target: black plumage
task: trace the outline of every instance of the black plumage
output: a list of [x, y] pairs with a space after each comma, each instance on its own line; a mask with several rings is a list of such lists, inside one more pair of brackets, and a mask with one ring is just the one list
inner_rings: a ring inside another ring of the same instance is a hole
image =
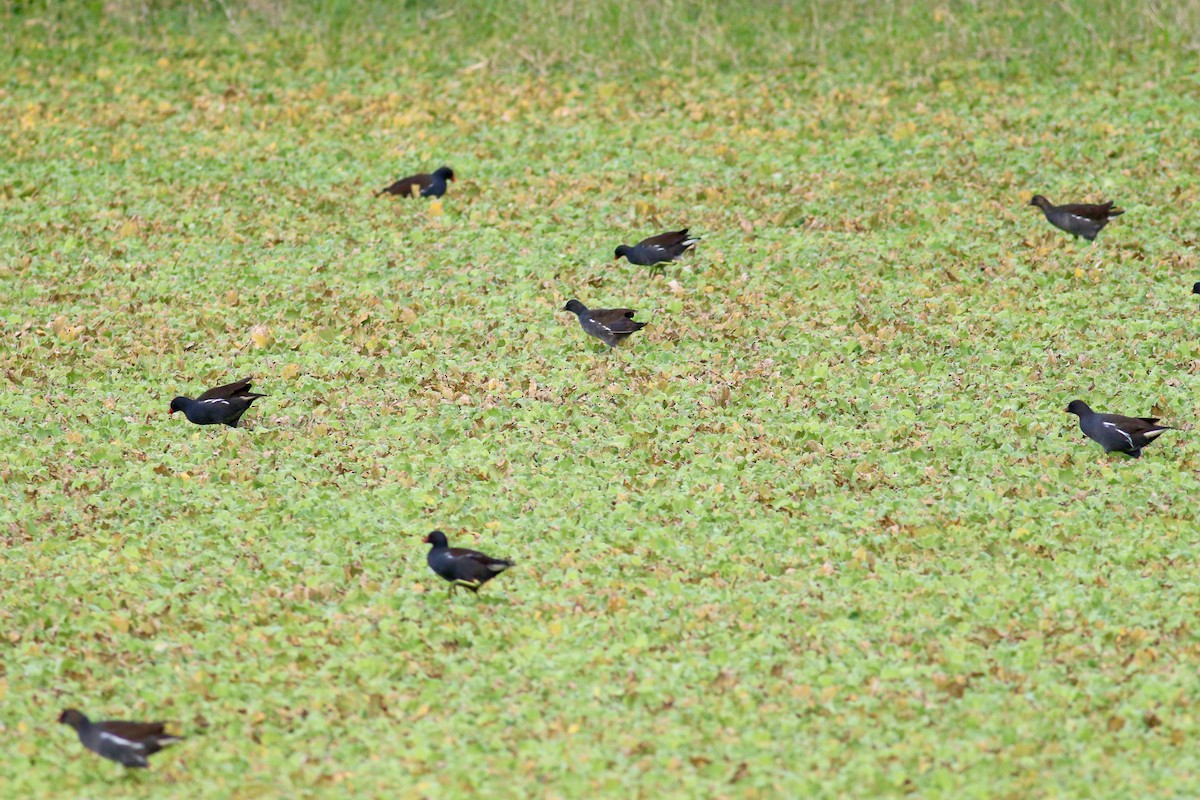
[[448, 182], [452, 182], [456, 179], [453, 170], [446, 166], [441, 166], [433, 174], [424, 173], [402, 178], [376, 193], [377, 197], [386, 194], [404, 197], [411, 197], [415, 196], [440, 198], [445, 194]]
[[633, 321], [636, 311], [627, 308], [607, 309], [589, 309], [576, 299], [570, 299], [562, 310], [574, 313], [583, 329], [587, 334], [600, 340], [611, 348], [615, 347], [635, 332], [643, 328], [647, 323]]
[[72, 727], [85, 747], [97, 754], [128, 767], [144, 768], [148, 766], [148, 756], [153, 755], [169, 744], [182, 740], [181, 737], [165, 734], [165, 723], [159, 722], [142, 723], [111, 720], [92, 723], [82, 712], [75, 709], [66, 709], [57, 720]]
[[1094, 240], [1099, 232], [1106, 226], [1111, 219], [1124, 213], [1123, 209], [1115, 208], [1112, 201], [1101, 204], [1067, 204], [1060, 206], [1052, 205], [1043, 195], [1035, 195], [1028, 204], [1041, 208], [1046, 218], [1052, 225], [1077, 237], [1081, 236], [1089, 241]]
[[1174, 428], [1157, 424], [1160, 419], [1155, 417], [1136, 418], [1116, 414], [1096, 413], [1083, 400], [1074, 400], [1065, 408], [1066, 412], [1078, 415], [1080, 428], [1084, 434], [1101, 445], [1106, 452], [1121, 452], [1134, 458], [1140, 457], [1142, 449], [1164, 432]]
[[236, 428], [241, 417], [255, 400], [266, 395], [250, 391], [253, 378], [249, 377], [244, 379], [208, 390], [195, 399], [182, 396], [177, 396], [171, 401], [169, 415], [181, 410], [190, 422], [200, 425], [222, 424]]
[[646, 238], [633, 246], [621, 245], [616, 248], [614, 261], [624, 257], [632, 264], [666, 269], [662, 265], [678, 259], [700, 241], [700, 237], [689, 237], [687, 228], [680, 230], [661, 234]]
[[427, 563], [436, 574], [450, 582], [449, 592], [453, 593], [454, 588], [461, 586], [475, 593], [485, 583], [514, 565], [513, 561], [494, 558], [477, 551], [460, 548], [450, 548], [445, 534], [439, 530], [434, 530], [425, 537], [424, 541], [432, 546], [427, 556]]

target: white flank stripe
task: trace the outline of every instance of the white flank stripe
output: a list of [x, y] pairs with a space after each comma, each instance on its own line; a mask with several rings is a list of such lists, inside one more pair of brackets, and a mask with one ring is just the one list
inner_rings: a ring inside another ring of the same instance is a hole
[[140, 751], [145, 750], [145, 745], [141, 743], [129, 740], [107, 731], [100, 731], [100, 738], [106, 740], [123, 747], [128, 747]]
[[1117, 430], [1128, 442], [1131, 448], [1133, 446], [1132, 437], [1125, 431], [1120, 428], [1116, 423], [1108, 422], [1103, 422], [1103, 426]]
[[228, 400], [222, 399], [216, 398], [218, 399], [211, 399], [200, 401], [204, 404], [217, 404], [217, 403], [226, 405], [230, 404]]

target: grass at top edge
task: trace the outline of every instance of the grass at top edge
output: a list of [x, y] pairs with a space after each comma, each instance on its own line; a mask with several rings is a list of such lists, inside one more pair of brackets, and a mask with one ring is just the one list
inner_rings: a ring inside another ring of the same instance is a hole
[[35, 3], [10, 8], [4, 34], [12, 59], [43, 59], [45, 47], [63, 64], [88, 65], [107, 50], [112, 58], [138, 52], [163, 57], [207, 43], [194, 54], [280, 59], [282, 68], [305, 62], [333, 69], [383, 65], [446, 74], [476, 68], [541, 77], [634, 75], [824, 69], [858, 72], [865, 79], [905, 79], [915, 76], [940, 77], [952, 63], [996, 75], [1019, 73], [1100, 78], [1111, 65], [1145, 59], [1154, 52], [1188, 53], [1200, 38], [1200, 9], [1181, 9], [1170, 22], [1143, 4], [1115, 1], [1089, 7], [1086, 19], [1059, 6], [988, 7], [970, 16], [966, 10], [907, 2], [894, 10], [867, 1], [851, 9], [834, 2], [718, 4], [613, 2], [556, 4], [527, 0], [498, 13], [486, 2], [463, 2], [435, 9], [416, 4], [356, 3], [137, 5], [86, 3], [41, 6]]

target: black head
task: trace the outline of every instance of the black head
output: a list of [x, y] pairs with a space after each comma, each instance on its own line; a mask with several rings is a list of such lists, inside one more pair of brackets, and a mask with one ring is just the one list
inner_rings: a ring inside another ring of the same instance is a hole
[[623, 257], [627, 257], [630, 252], [633, 249], [625, 245], [619, 245], [615, 251], [614, 260], [618, 260]]
[[177, 396], [171, 401], [169, 415], [179, 411], [183, 411], [188, 403], [190, 402], [190, 398], [182, 396]]
[[81, 727], [88, 725], [90, 720], [81, 712], [75, 709], [66, 709], [60, 715], [57, 721], [60, 723], [69, 725], [77, 730]]
[[581, 302], [576, 299], [570, 299], [561, 310], [579, 314], [587, 311], [587, 309]]
[[1072, 400], [1065, 410], [1068, 413], [1074, 414], [1078, 416], [1091, 412], [1090, 408], [1083, 400]]
[[1198, 282], [1194, 284], [1192, 291], [1193, 294], [1200, 294], [1200, 282]]
[[455, 180], [455, 176], [453, 170], [447, 166], [442, 166], [433, 173], [433, 177], [441, 180], [453, 182]]
[[434, 530], [427, 535], [423, 541], [436, 547], [444, 548], [448, 546], [448, 540], [444, 533], [440, 530]]
[[1032, 197], [1028, 205], [1044, 208], [1051, 205], [1045, 197], [1039, 194], [1037, 194]]

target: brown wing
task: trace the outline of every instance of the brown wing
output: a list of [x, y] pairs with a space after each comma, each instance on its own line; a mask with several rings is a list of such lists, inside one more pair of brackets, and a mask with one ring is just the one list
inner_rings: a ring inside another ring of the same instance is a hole
[[99, 724], [104, 730], [130, 741], [140, 741], [150, 738], [163, 736], [165, 723], [159, 722], [143, 723], [124, 721], [106, 721]]
[[1070, 204], [1057, 207], [1061, 210], [1073, 215], [1097, 221], [1105, 221], [1110, 218], [1125, 213], [1122, 209], [1113, 209], [1113, 200], [1103, 204]]
[[504, 567], [511, 566], [512, 562], [507, 560], [494, 558], [478, 551], [462, 548], [449, 548], [449, 552], [454, 558], [468, 560], [484, 566], [500, 566]]
[[428, 174], [419, 174], [398, 180], [388, 187], [382, 190], [379, 194], [389, 194], [407, 197], [417, 194], [423, 191], [431, 185], [433, 180], [432, 175]]
[[639, 242], [638, 246], [649, 247], [654, 247], [668, 249], [676, 247], [688, 238], [688, 229], [685, 228], [679, 231], [668, 232], [647, 238]]
[[512, 566], [513, 562], [502, 559], [493, 558], [477, 551], [453, 548], [449, 552], [454, 558], [454, 572], [459, 580], [473, 581], [482, 584]]
[[1149, 417], [1137, 418], [1114, 414], [1105, 414], [1101, 416], [1104, 421], [1116, 424], [1122, 430], [1131, 435], [1143, 434], [1164, 427], [1157, 424], [1160, 418]]
[[620, 308], [618, 309], [594, 309], [589, 312], [591, 318], [615, 333], [630, 333], [641, 329], [646, 323], [632, 321], [636, 311], [630, 309]]
[[253, 378], [249, 377], [221, 386], [215, 387], [208, 390], [196, 398], [197, 402], [212, 399], [229, 399], [246, 392], [250, 388]]

